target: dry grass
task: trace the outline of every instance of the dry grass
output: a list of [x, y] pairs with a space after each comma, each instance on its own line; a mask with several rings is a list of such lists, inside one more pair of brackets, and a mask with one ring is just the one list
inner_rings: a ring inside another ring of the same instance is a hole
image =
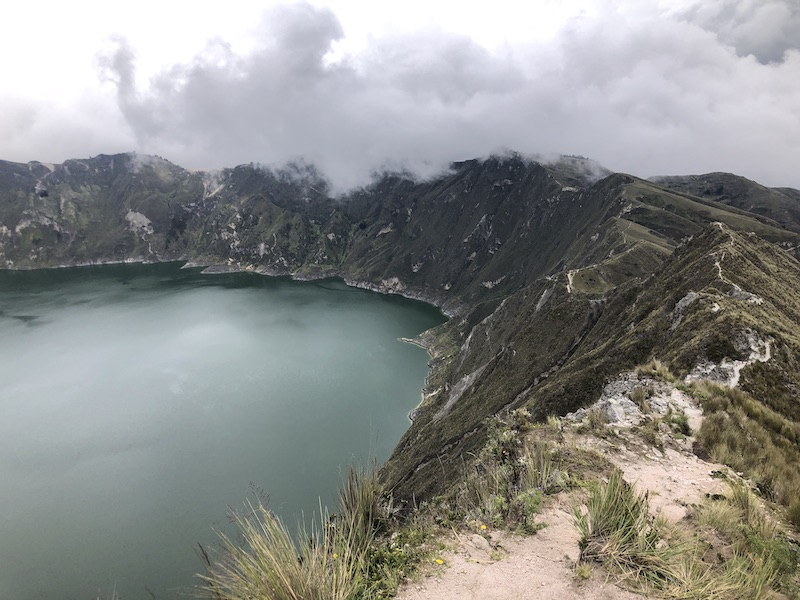
[[654, 358], [648, 362], [637, 367], [636, 370], [637, 375], [654, 377], [663, 381], [673, 383], [677, 381], [676, 377], [673, 374], [667, 364], [658, 359]]
[[[796, 544], [780, 535], [775, 521], [769, 517], [752, 491], [741, 484], [732, 484], [729, 496], [722, 500], [709, 500], [696, 509], [689, 524], [671, 526], [650, 516], [647, 495], [638, 494], [623, 478], [618, 470], [603, 484], [591, 492], [585, 508], [575, 507], [574, 524], [581, 536], [581, 562], [600, 562], [631, 587], [650, 596], [681, 599], [754, 600], [771, 597], [773, 590], [796, 592], [795, 582], [798, 564]], [[710, 553], [712, 539], [723, 540], [724, 546]]]
[[746, 392], [705, 382], [692, 385], [689, 390], [702, 404], [706, 417], [697, 435], [698, 439], [714, 459], [744, 473], [755, 482], [759, 490], [767, 499], [788, 506], [800, 496], [800, 423], [790, 420], [756, 400]]
[[670, 576], [670, 551], [659, 542], [664, 538], [660, 527], [650, 516], [648, 496], [639, 494], [623, 478], [621, 471], [615, 470], [606, 482], [590, 493], [585, 510], [576, 506], [573, 512], [573, 523], [580, 535], [580, 562], [601, 562], [607, 569], [619, 574], [642, 589], [660, 588]]
[[339, 513], [333, 517], [322, 507], [308, 530], [303, 526], [294, 538], [283, 522], [262, 503], [248, 504], [244, 513], [235, 512], [230, 516], [239, 531], [236, 539], [219, 532], [222, 554], [212, 557], [204, 553], [206, 572], [202, 577], [206, 596], [215, 600], [242, 600], [256, 598], [268, 598], [276, 600], [349, 600], [363, 597], [368, 590], [367, 578], [369, 555], [380, 517], [387, 514], [381, 501], [382, 491], [375, 471], [351, 470], [340, 490]]

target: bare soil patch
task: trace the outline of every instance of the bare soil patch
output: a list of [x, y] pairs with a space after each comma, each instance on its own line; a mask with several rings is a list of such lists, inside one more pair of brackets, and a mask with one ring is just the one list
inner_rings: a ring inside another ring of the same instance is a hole
[[[640, 600], [642, 596], [622, 588], [598, 565], [592, 565], [590, 576], [582, 578], [576, 575], [575, 564], [579, 555], [578, 534], [573, 527], [571, 511], [572, 496], [560, 493], [542, 513], [538, 520], [547, 525], [533, 536], [524, 537], [494, 530], [486, 534], [454, 534], [451, 551], [441, 557], [443, 566], [433, 565], [430, 574], [421, 581], [405, 584], [396, 597], [400, 600], [517, 600], [536, 598], [607, 600]], [[714, 472], [729, 472], [728, 467], [699, 459], [691, 450], [694, 438], [672, 438], [660, 449], [645, 442], [635, 430], [629, 427], [610, 427], [608, 435], [579, 434], [565, 427], [566, 444], [596, 450], [621, 469], [626, 481], [649, 494], [651, 511], [674, 522], [685, 518], [690, 506], [701, 502], [708, 494], [725, 494], [728, 485]], [[700, 426], [702, 414], [694, 402], [685, 408], [693, 430]]]

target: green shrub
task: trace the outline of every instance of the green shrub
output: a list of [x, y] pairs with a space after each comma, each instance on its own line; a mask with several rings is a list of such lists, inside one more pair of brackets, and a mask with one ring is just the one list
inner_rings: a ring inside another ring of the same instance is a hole
[[425, 505], [415, 510], [402, 525], [394, 527], [392, 532], [375, 540], [371, 546], [367, 558], [366, 589], [365, 598], [383, 599], [393, 597], [398, 586], [415, 573], [421, 564], [432, 559], [439, 547], [434, 541], [435, 529], [429, 516], [438, 513], [438, 507]]

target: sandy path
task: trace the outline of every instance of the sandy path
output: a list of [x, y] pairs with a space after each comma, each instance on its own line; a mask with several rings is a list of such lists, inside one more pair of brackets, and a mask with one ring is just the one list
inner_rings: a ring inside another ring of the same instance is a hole
[[[421, 582], [409, 583], [400, 589], [397, 600], [523, 600], [538, 599], [641, 600], [642, 596], [617, 587], [599, 566], [593, 566], [592, 576], [586, 581], [576, 577], [572, 567], [578, 557], [578, 535], [572, 526], [569, 499], [563, 495], [555, 500], [561, 504], [546, 509], [538, 519], [548, 525], [534, 536], [520, 537], [501, 532], [492, 532], [488, 541], [479, 535], [461, 534], [454, 542], [455, 550], [442, 557], [446, 564]], [[711, 476], [715, 471], [730, 472], [727, 467], [700, 459], [691, 452], [693, 437], [673, 442], [675, 447], [659, 450], [645, 444], [629, 428], [614, 428], [618, 435], [603, 439], [592, 436], [567, 434], [568, 443], [598, 451], [623, 471], [626, 480], [643, 492], [648, 491], [652, 513], [662, 515], [674, 522], [686, 517], [689, 505], [700, 503], [707, 494], [725, 493], [728, 487], [723, 480]], [[703, 418], [700, 409], [693, 403], [685, 408], [692, 428], [698, 429]]]
[[562, 506], [545, 510], [539, 519], [549, 525], [532, 537], [515, 536], [500, 532], [491, 532], [491, 544], [480, 535], [460, 535], [456, 542], [457, 550], [444, 556], [447, 567], [421, 582], [407, 584], [398, 592], [397, 600], [525, 600], [536, 599], [641, 600], [641, 596], [619, 589], [596, 571], [587, 581], [575, 577], [572, 566], [578, 557], [578, 536], [571, 524], [569, 513]]
[[722, 465], [703, 461], [693, 455], [689, 455], [670, 449], [666, 449], [663, 457], [649, 460], [627, 460], [623, 457], [610, 457], [622, 470], [626, 480], [642, 491], [648, 490], [651, 509], [651, 513], [662, 515], [674, 522], [684, 518], [687, 514], [689, 505], [700, 503], [707, 494], [725, 494], [729, 489], [724, 480], [712, 477], [714, 471], [729, 472], [728, 468]]

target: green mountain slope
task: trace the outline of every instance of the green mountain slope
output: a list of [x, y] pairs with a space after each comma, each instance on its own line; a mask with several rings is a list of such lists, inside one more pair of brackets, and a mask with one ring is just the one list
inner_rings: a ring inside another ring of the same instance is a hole
[[663, 187], [743, 210], [755, 215], [767, 217], [784, 228], [798, 232], [797, 226], [800, 215], [800, 192], [790, 188], [768, 188], [743, 177], [728, 173], [715, 172], [702, 175], [654, 177], [650, 180]]
[[[538, 419], [570, 411], [596, 400], [607, 380], [652, 358], [662, 359], [684, 376], [698, 366], [747, 360], [755, 349], [753, 341], [770, 342], [771, 361], [747, 366], [742, 371], [742, 387], [757, 394], [778, 385], [767, 402], [794, 422], [800, 397], [797, 356], [800, 349], [800, 304], [794, 292], [800, 285], [800, 264], [786, 252], [752, 234], [740, 234], [721, 224], [714, 224], [677, 249], [647, 280], [632, 279], [614, 289], [603, 300], [570, 287], [564, 274], [527, 287], [508, 297], [495, 311], [470, 330], [466, 343], [452, 356], [446, 369], [452, 376], [431, 395], [384, 470], [400, 480], [400, 488], [435, 489], [437, 479], [458, 471], [462, 456], [483, 445], [482, 418], [498, 410], [525, 407]], [[411, 472], [408, 462], [417, 463]]]
[[[770, 340], [771, 360], [744, 368], [740, 381], [752, 391], [775, 390], [770, 399], [788, 417], [796, 404], [798, 336], [794, 328], [800, 314], [792, 293], [800, 283], [793, 253], [800, 244], [800, 192], [748, 185], [719, 202], [691, 177], [658, 183], [603, 171], [587, 160], [571, 156], [546, 165], [511, 154], [454, 164], [450, 172], [424, 183], [391, 173], [344, 197], [331, 198], [325, 180], [311, 167], [295, 164], [275, 173], [251, 164], [215, 172], [189, 172], [161, 158], [122, 154], [48, 165], [0, 162], [0, 266], [23, 268], [103, 262], [183, 260], [217, 269], [244, 269], [303, 278], [338, 276], [355, 285], [416, 297], [438, 304], [454, 318], [420, 339], [431, 349], [433, 370], [413, 423], [382, 472], [403, 494], [422, 496], [436, 492], [458, 475], [463, 455], [482, 445], [485, 419], [502, 409], [525, 406], [538, 418], [564, 413], [594, 400], [606, 378], [656, 355], [686, 374], [699, 364], [746, 359], [748, 340]], [[723, 190], [734, 190], [726, 178]]]

